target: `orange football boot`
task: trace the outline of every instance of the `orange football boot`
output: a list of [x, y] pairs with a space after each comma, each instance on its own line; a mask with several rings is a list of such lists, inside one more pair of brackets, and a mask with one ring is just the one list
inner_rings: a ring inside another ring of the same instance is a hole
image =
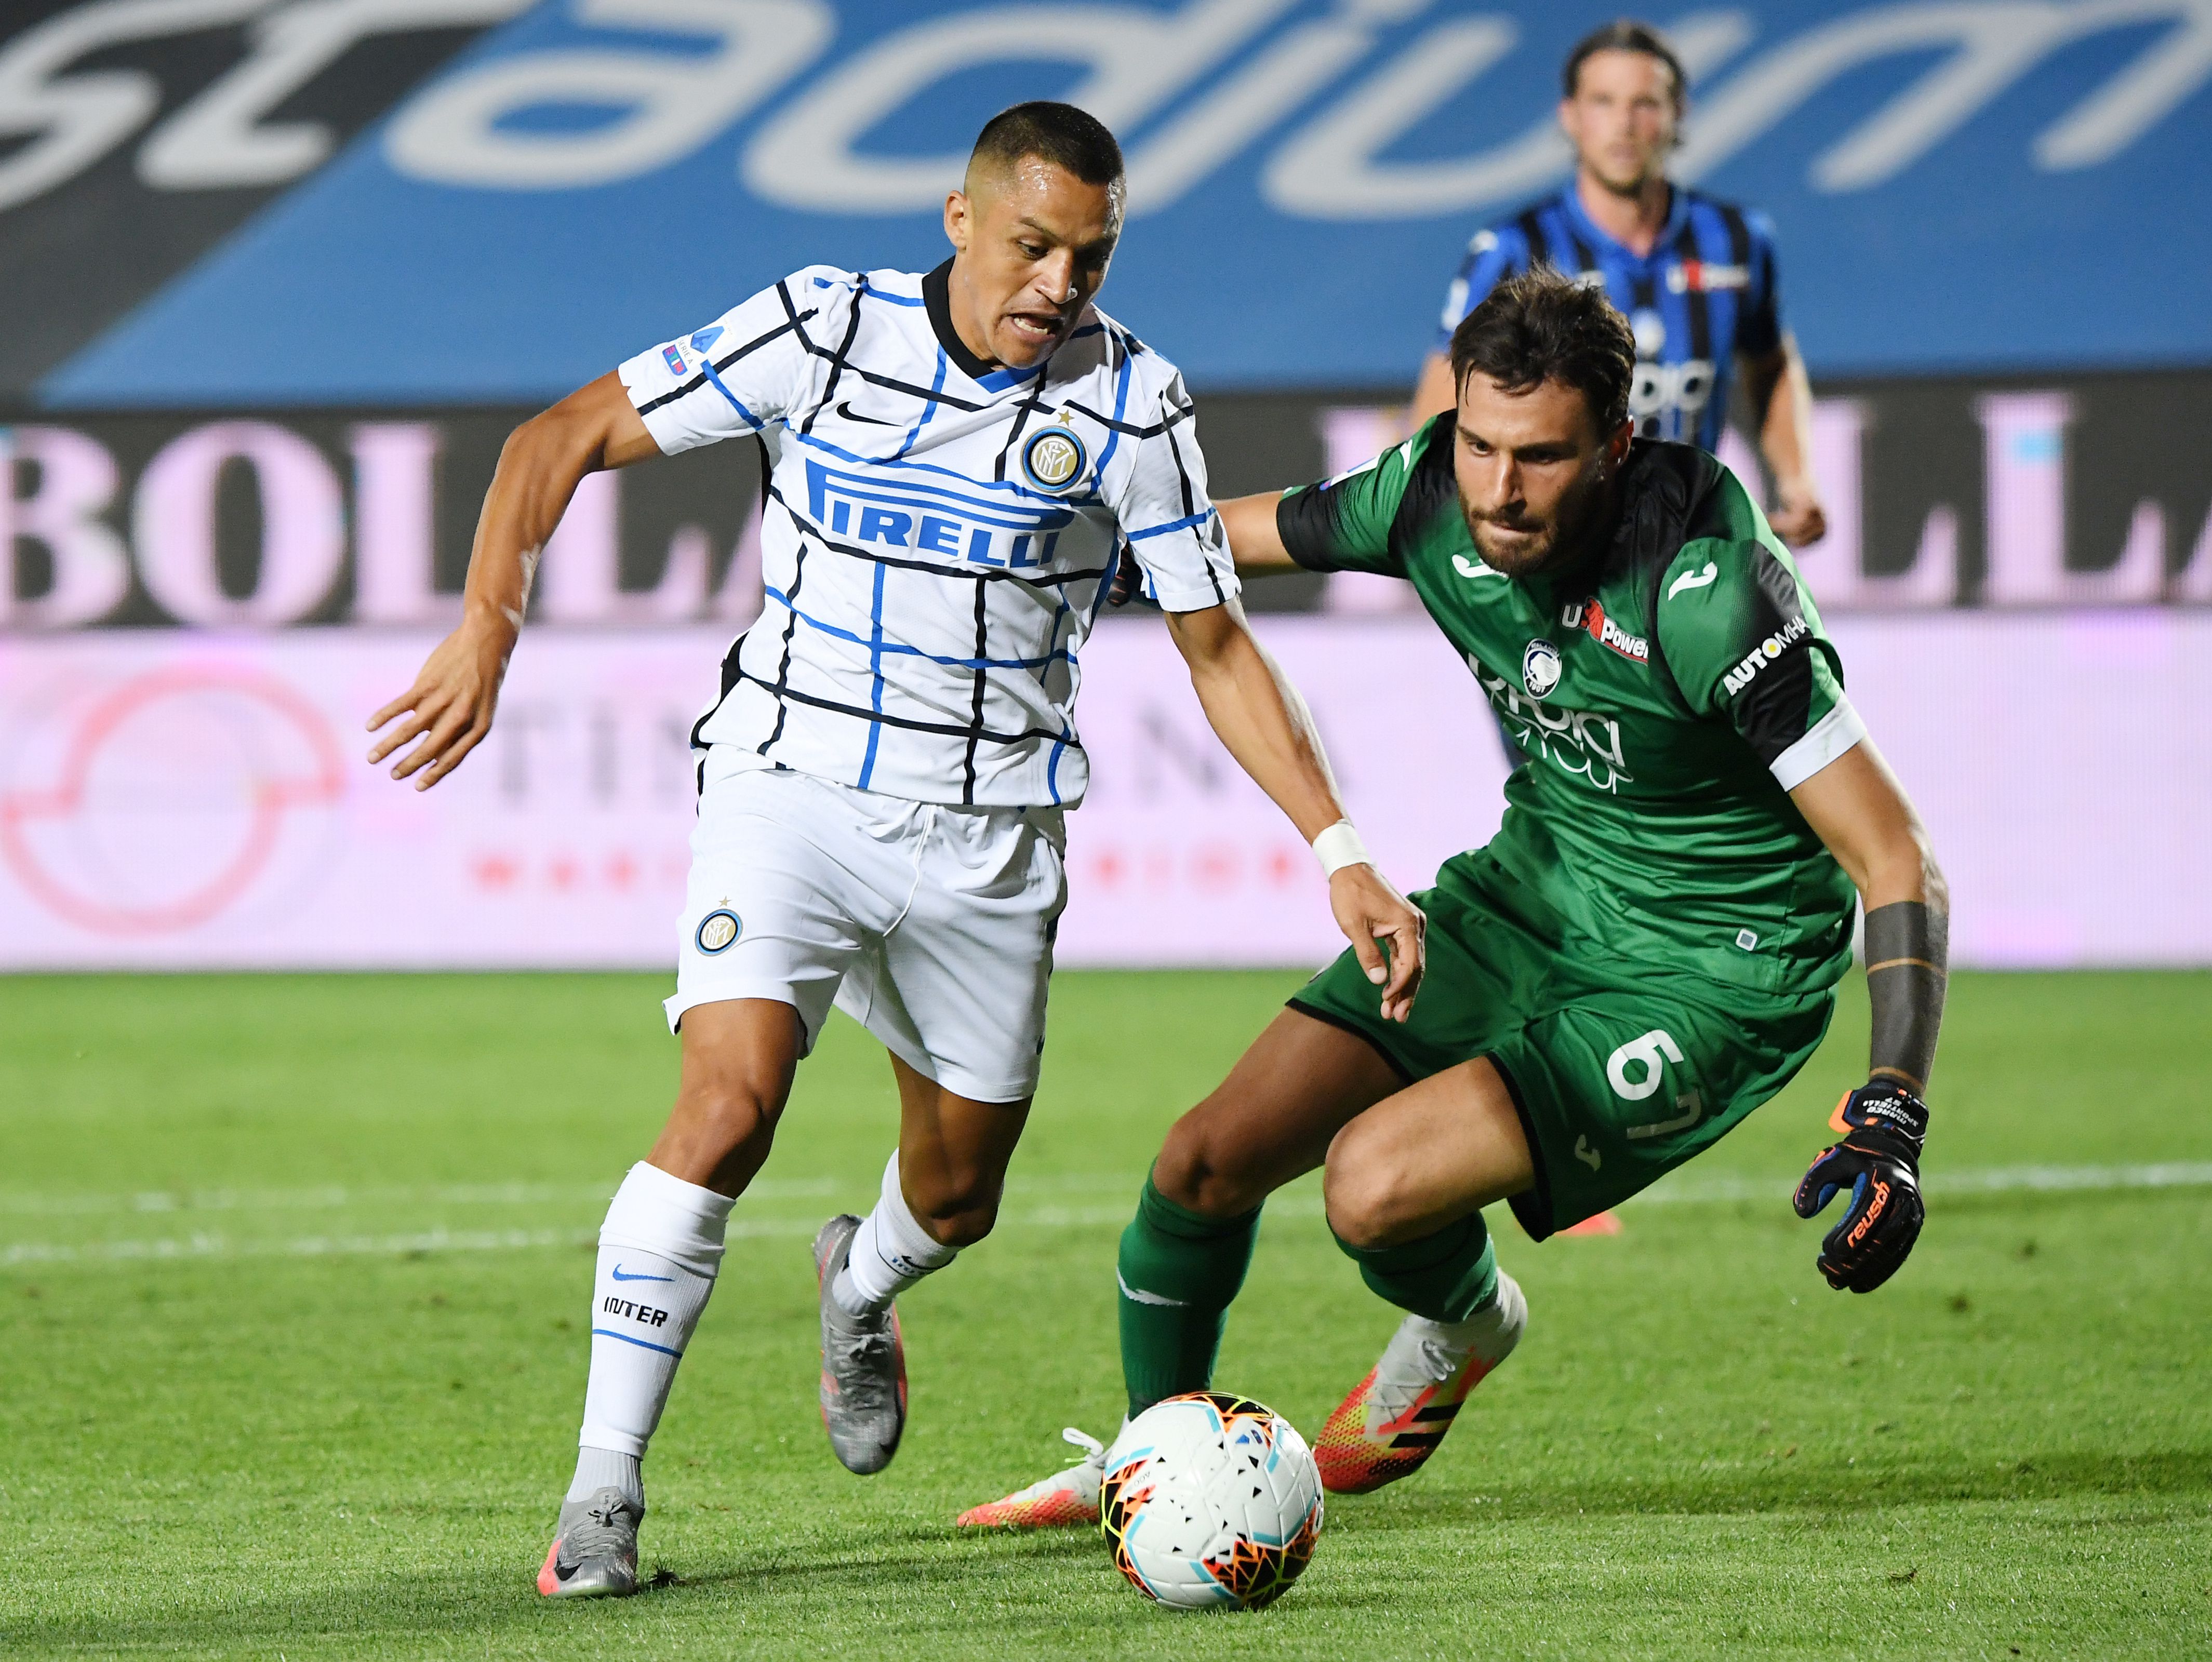
[[956, 1527], [1009, 1526], [1042, 1528], [1098, 1525], [1101, 1515], [1100, 1496], [1103, 1474], [1104, 1445], [1072, 1427], [1062, 1431], [1065, 1441], [1086, 1451], [1083, 1462], [1000, 1500], [969, 1508], [956, 1519]]
[[1337, 1406], [1312, 1446], [1325, 1490], [1340, 1494], [1366, 1493], [1417, 1471], [1443, 1439], [1469, 1392], [1511, 1353], [1527, 1325], [1527, 1302], [1516, 1283], [1500, 1271], [1496, 1300], [1456, 1328], [1474, 1331], [1462, 1345], [1449, 1343], [1437, 1335], [1444, 1325], [1410, 1315], [1401, 1323], [1375, 1368]]

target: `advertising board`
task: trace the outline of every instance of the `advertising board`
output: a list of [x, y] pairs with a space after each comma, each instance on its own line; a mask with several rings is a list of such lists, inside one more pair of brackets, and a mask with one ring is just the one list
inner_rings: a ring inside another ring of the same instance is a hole
[[[544, 629], [524, 638], [491, 738], [447, 784], [418, 793], [365, 765], [365, 715], [406, 685], [435, 634], [422, 630], [100, 631], [15, 643], [0, 654], [0, 967], [671, 967], [694, 791], [687, 734], [727, 640], [720, 628], [644, 630]], [[1954, 960], [1986, 967], [2212, 962], [2212, 884], [2201, 880], [2212, 833], [2212, 725], [2204, 721], [2212, 614], [2141, 610], [2101, 613], [1845, 617], [1834, 623], [1855, 699], [1925, 816], [1954, 889]], [[1085, 651], [1082, 733], [1096, 783], [1068, 826], [1072, 900], [1059, 942], [1061, 964], [1319, 964], [1339, 947], [1310, 853], [1213, 739], [1157, 619], [1105, 622]], [[1261, 633], [1310, 701], [1357, 819], [1390, 876], [1408, 889], [1497, 827], [1505, 758], [1471, 677], [1425, 618], [1266, 618]]]
[[[482, 497], [507, 434], [528, 409], [27, 416], [0, 436], [0, 635], [97, 627], [292, 628], [349, 623], [420, 627], [453, 618]], [[1815, 404], [1812, 446], [1832, 529], [1802, 560], [1827, 613], [2212, 604], [2212, 485], [2198, 436], [2212, 428], [2212, 372], [2057, 376], [2011, 382], [1946, 379], [1834, 385]], [[757, 447], [734, 442], [586, 480], [548, 550], [533, 616], [550, 624], [635, 628], [707, 621], [741, 627], [758, 607]], [[1401, 409], [1298, 395], [1211, 395], [1200, 400], [1199, 431], [1216, 497], [1298, 484], [1362, 462], [1403, 436]], [[1355, 611], [1410, 604], [1401, 585], [1297, 577], [1255, 587], [1255, 609]], [[1722, 453], [1748, 480], [1758, 476], [1748, 447], [1731, 431]]]

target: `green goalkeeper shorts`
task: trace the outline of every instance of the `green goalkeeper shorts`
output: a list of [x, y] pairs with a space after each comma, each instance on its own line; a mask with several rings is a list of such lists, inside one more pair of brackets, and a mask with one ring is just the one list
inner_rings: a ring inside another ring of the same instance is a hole
[[1479, 1057], [1491, 1059], [1510, 1091], [1534, 1158], [1535, 1186], [1510, 1202], [1523, 1228], [1538, 1240], [1624, 1201], [1712, 1143], [1785, 1085], [1820, 1046], [1834, 1009], [1832, 992], [1784, 996], [1746, 992], [1579, 939], [1528, 887], [1480, 850], [1446, 861], [1433, 888], [1413, 896], [1428, 915], [1426, 971], [1407, 1023], [1388, 1022], [1379, 1014], [1379, 993], [1348, 949], [1289, 1002], [1291, 1008], [1367, 1039], [1409, 1083]]

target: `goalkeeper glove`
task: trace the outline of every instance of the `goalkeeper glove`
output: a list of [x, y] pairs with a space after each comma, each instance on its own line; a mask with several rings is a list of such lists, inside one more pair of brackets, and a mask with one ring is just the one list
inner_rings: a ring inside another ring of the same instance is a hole
[[1839, 1191], [1850, 1196], [1841, 1218], [1823, 1240], [1817, 1264], [1832, 1288], [1865, 1294], [1881, 1285], [1902, 1265], [1917, 1239], [1925, 1216], [1917, 1182], [1917, 1163], [1928, 1124], [1927, 1108], [1916, 1095], [1899, 1085], [1877, 1080], [1842, 1097], [1831, 1124], [1844, 1137], [1816, 1156], [1795, 1192], [1794, 1209], [1808, 1220], [1822, 1211]]

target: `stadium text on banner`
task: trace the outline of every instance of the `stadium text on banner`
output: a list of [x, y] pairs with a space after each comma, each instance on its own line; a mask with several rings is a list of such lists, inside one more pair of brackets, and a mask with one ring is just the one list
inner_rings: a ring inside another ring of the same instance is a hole
[[[1004, 9], [960, 0], [737, 0], [678, 9], [637, 0], [420, 0], [398, 9], [230, 0], [151, 9], [83, 0], [0, 43], [0, 82], [35, 113], [0, 167], [0, 221], [23, 254], [0, 257], [0, 301], [34, 325], [0, 348], [0, 392], [76, 408], [536, 400], [559, 395], [635, 348], [832, 248], [852, 263], [926, 268], [938, 258], [937, 210], [979, 121], [1012, 96], [1072, 96], [1114, 125], [1128, 150], [1134, 227], [1114, 274], [1115, 306], [1205, 390], [1396, 386], [1419, 356], [1446, 274], [1477, 223], [1556, 185], [1571, 160], [1551, 121], [1559, 56], [1601, 12], [1515, 3], [1474, 13], [1430, 0], [1327, 6], [1310, 0], [1134, 0]], [[2212, 359], [2212, 313], [2175, 288], [2210, 252], [2194, 158], [2212, 144], [2202, 6], [2191, 0], [1864, 3], [1864, 0], [1771, 0], [1756, 9], [1666, 13], [1692, 78], [1693, 111], [1675, 176], [1765, 209], [1780, 230], [1790, 312], [1816, 375], [2203, 364]], [[1231, 307], [1182, 270], [1191, 247], [1233, 247], [1255, 273]], [[127, 45], [136, 65], [98, 106], [64, 96], [80, 61]], [[1337, 256], [1351, 225], [1364, 258], [1355, 279]]]

